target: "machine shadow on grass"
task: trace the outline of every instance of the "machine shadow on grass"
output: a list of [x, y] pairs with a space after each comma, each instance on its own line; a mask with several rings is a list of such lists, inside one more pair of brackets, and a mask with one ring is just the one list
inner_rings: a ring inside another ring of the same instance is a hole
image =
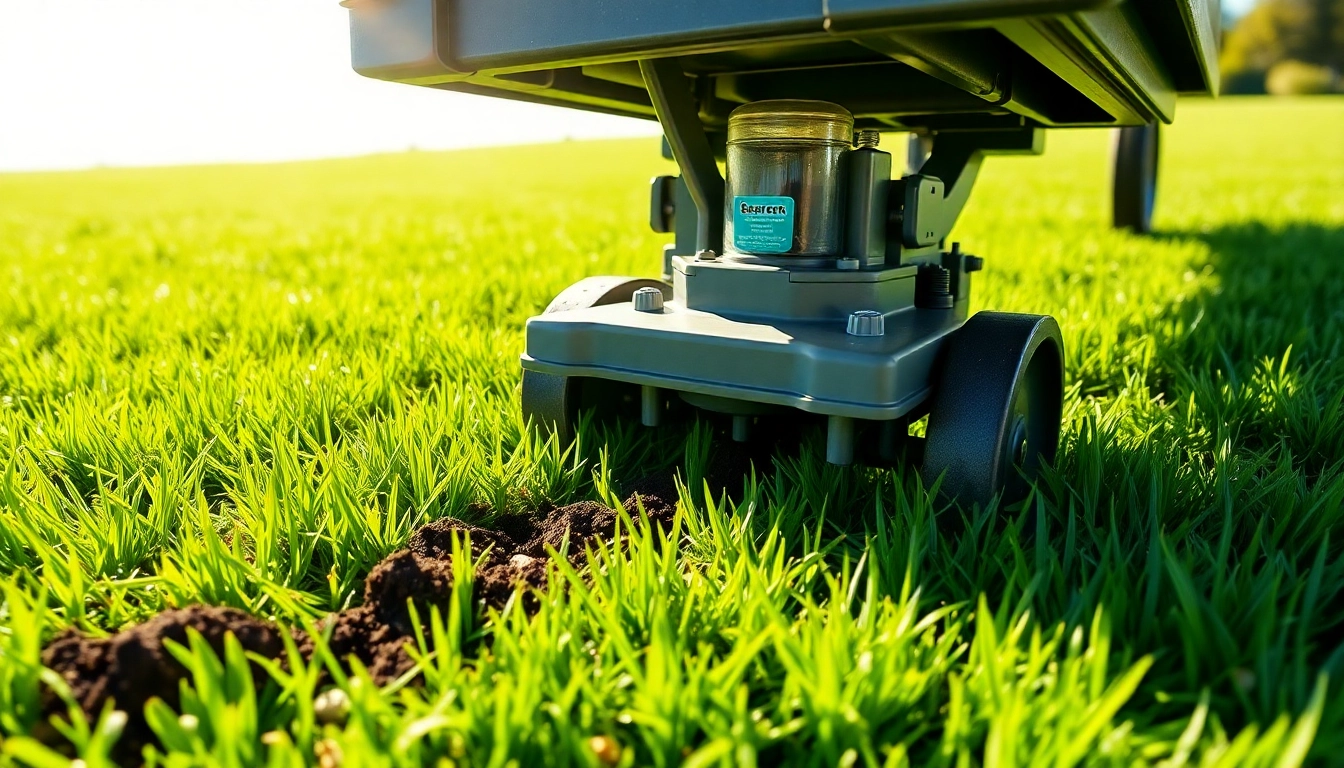
[[1344, 281], [1339, 272], [1344, 263], [1344, 229], [1302, 221], [1274, 227], [1257, 221], [1200, 231], [1168, 231], [1152, 235], [1157, 241], [1198, 242], [1209, 248], [1209, 260], [1219, 288], [1185, 303], [1187, 310], [1201, 316], [1198, 332], [1188, 335], [1189, 345], [1172, 351], [1191, 361], [1207, 362], [1209, 349], [1201, 346], [1212, 341], [1226, 360], [1245, 367], [1266, 356], [1278, 357], [1291, 344], [1298, 364], [1332, 360], [1344, 349]]
[[[1208, 642], [1173, 655], [1170, 674], [1192, 676], [1231, 706], [1215, 707], [1227, 723], [1258, 721], [1266, 725], [1276, 712], [1304, 707], [1318, 675], [1329, 675], [1329, 699], [1315, 754], [1341, 754], [1344, 718], [1344, 616], [1340, 612], [1344, 574], [1344, 537], [1330, 534], [1344, 524], [1344, 275], [1344, 227], [1297, 221], [1276, 226], [1252, 221], [1195, 232], [1162, 232], [1155, 240], [1203, 244], [1208, 258], [1191, 268], [1212, 268], [1211, 287], [1172, 308], [1185, 334], [1157, 336], [1157, 364], [1166, 369], [1169, 385], [1162, 393], [1177, 434], [1174, 458], [1194, 467], [1182, 489], [1191, 496], [1171, 499], [1170, 507], [1185, 511], [1161, 520], [1157, 534], [1163, 558], [1156, 602], [1171, 627]], [[1154, 639], [1136, 644], [1135, 651], [1152, 652], [1165, 646]], [[1267, 627], [1296, 625], [1272, 638]], [[1150, 681], [1162, 674], [1159, 662]]]
[[[1344, 457], [1344, 432], [1339, 425], [1344, 416], [1344, 277], [1344, 228], [1304, 222], [1275, 226], [1249, 221], [1201, 232], [1171, 232], [1154, 235], [1159, 240], [1202, 243], [1208, 250], [1207, 266], [1213, 268], [1214, 287], [1172, 308], [1187, 329], [1182, 338], [1158, 336], [1158, 360], [1176, 376], [1170, 391], [1162, 392], [1169, 403], [1189, 399], [1193, 393], [1199, 406], [1219, 406], [1217, 425], [1236, 450], [1259, 452], [1280, 449], [1289, 451], [1307, 480], [1314, 480]], [[1256, 400], [1257, 389], [1266, 395]]]

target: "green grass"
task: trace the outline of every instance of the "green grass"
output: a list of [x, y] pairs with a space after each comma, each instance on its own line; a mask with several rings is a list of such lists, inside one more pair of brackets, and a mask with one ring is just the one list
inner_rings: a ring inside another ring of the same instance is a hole
[[[249, 167], [188, 168], [0, 176], [0, 747], [0, 764], [59, 765], [65, 760], [33, 741], [40, 643], [66, 625], [101, 634], [190, 602], [232, 605], [294, 625], [355, 602], [368, 569], [431, 518], [529, 512], [542, 502], [603, 497], [608, 485], [657, 467], [686, 477], [679, 551], [638, 535], [626, 550], [591, 552], [587, 575], [560, 569], [537, 616], [462, 610], [422, 618], [439, 639], [420, 684], [379, 690], [359, 673], [337, 679], [353, 705], [345, 726], [318, 725], [311, 710], [319, 663], [292, 662], [258, 698], [246, 684], [242, 654], [177, 649], [194, 673], [182, 716], [151, 707], [165, 765], [342, 762], [349, 765], [598, 763], [590, 736], [614, 738], [624, 765], [1283, 765], [1339, 763], [1344, 752], [1344, 530], [1344, 275], [1344, 100], [1187, 102], [1166, 134], [1156, 236], [1139, 238], [1107, 229], [1107, 133], [1053, 132], [1043, 158], [992, 158], [955, 234], [987, 263], [976, 285], [976, 306], [1055, 314], [1068, 346], [1065, 434], [1057, 469], [1026, 508], [941, 518], [912, 473], [826, 467], [812, 449], [779, 458], [724, 498], [695, 482], [716, 446], [704, 429], [660, 435], [586, 433], [578, 452], [526, 436], [517, 410], [522, 324], [564, 286], [591, 273], [655, 274], [661, 238], [646, 231], [647, 177], [668, 168], [650, 141], [586, 143]], [[122, 715], [65, 726], [87, 768], [103, 764]]]

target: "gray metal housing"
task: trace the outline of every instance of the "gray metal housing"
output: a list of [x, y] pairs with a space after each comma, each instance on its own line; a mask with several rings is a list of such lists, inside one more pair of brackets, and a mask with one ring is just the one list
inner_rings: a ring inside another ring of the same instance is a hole
[[350, 10], [353, 66], [368, 77], [650, 119], [655, 117], [637, 61], [672, 56], [692, 80], [701, 120], [720, 145], [728, 114], [738, 104], [774, 98], [817, 98], [841, 104], [856, 116], [856, 127], [891, 131], [1014, 126], [1133, 125], [1172, 120], [1176, 93], [1214, 93], [1217, 89], [1218, 5], [1213, 0], [717, 0], [344, 0]]
[[[761, 413], [747, 403], [789, 407], [812, 413], [884, 421], [908, 415], [928, 397], [936, 357], [945, 336], [959, 327], [966, 317], [965, 301], [945, 310], [918, 309], [914, 304], [917, 267], [907, 266], [875, 271], [791, 270], [780, 267], [673, 259], [673, 299], [659, 312], [637, 312], [630, 302], [541, 315], [528, 321], [525, 369], [558, 375], [592, 377], [719, 398], [715, 411]], [[857, 310], [876, 310], [886, 315], [886, 334], [861, 338], [845, 333], [848, 316]]]

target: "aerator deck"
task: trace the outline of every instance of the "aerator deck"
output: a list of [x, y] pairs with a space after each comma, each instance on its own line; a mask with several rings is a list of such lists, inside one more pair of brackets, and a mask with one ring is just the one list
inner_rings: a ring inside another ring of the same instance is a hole
[[[828, 461], [913, 459], [951, 495], [969, 503], [1019, 495], [1057, 448], [1063, 384], [1061, 335], [1050, 317], [984, 312], [967, 319], [971, 277], [984, 263], [947, 241], [985, 156], [995, 153], [1040, 153], [1046, 129], [1088, 126], [1144, 126], [1172, 120], [1177, 93], [1213, 93], [1216, 87], [1216, 6], [1202, 0], [781, 0], [769, 3], [713, 0], [345, 0], [351, 12], [353, 64], [364, 75], [444, 89], [658, 120], [681, 175], [653, 180], [649, 224], [675, 236], [663, 254], [662, 279], [588, 278], [565, 291], [528, 326], [522, 390], [523, 409], [534, 425], [570, 436], [580, 410], [593, 407], [655, 426], [689, 409], [726, 415], [735, 439], [751, 440], [763, 421], [825, 418]], [[883, 132], [914, 132], [928, 152], [913, 152], [906, 174], [878, 144]], [[909, 437], [908, 423], [928, 413], [926, 441]]]

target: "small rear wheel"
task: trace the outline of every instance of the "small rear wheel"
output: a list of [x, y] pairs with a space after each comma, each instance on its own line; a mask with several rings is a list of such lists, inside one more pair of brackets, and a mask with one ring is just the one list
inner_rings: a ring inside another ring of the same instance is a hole
[[1149, 234], [1152, 230], [1152, 218], [1155, 205], [1158, 179], [1160, 132], [1157, 124], [1118, 128], [1114, 145], [1113, 172], [1113, 223], [1116, 228], [1127, 228], [1138, 234]]
[[965, 505], [989, 503], [997, 495], [1004, 504], [1024, 499], [1041, 467], [1053, 463], [1059, 442], [1063, 388], [1062, 339], [1057, 322], [1049, 316], [988, 312], [973, 315], [949, 340], [930, 411], [922, 468], [926, 483], [942, 477], [941, 493]]
[[[521, 400], [523, 418], [535, 429], [557, 434], [563, 444], [573, 440], [580, 411], [587, 407], [612, 408], [628, 399], [613, 391], [621, 386], [613, 382], [552, 374], [524, 369], [522, 373]], [[659, 280], [616, 276], [598, 276], [583, 279], [563, 291], [548, 305], [542, 314], [549, 314], [631, 301], [634, 292], [640, 288], [655, 287], [663, 291], [665, 299], [671, 299], [671, 286]]]

